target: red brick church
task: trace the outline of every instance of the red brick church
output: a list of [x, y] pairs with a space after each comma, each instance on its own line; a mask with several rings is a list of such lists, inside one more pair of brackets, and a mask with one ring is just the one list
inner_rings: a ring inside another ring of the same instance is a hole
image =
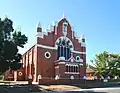
[[41, 26], [39, 22], [37, 29], [36, 41], [34, 45], [27, 51], [23, 54], [22, 60], [23, 66], [21, 69], [16, 72], [12, 72], [12, 74], [8, 74], [10, 73], [8, 72], [5, 73], [5, 77], [7, 80], [10, 76], [13, 80], [19, 80], [23, 81], [24, 80], [28, 80], [28, 78], [30, 75], [33, 80], [34, 81], [38, 81], [38, 78], [42, 79], [45, 78], [64, 79], [80, 79], [84, 77], [86, 73], [86, 48], [85, 39], [83, 35], [79, 38], [75, 33], [74, 29], [65, 17], [62, 17], [59, 21], [55, 21], [45, 32], [43, 31]]

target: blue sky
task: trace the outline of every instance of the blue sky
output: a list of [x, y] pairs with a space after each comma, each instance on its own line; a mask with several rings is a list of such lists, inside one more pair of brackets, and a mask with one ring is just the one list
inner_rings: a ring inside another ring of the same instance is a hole
[[0, 3], [0, 17], [2, 17], [2, 18], [6, 16], [12, 19], [14, 23], [14, 26], [15, 30], [19, 26], [21, 27], [21, 31], [25, 34], [27, 35], [29, 40], [24, 49], [20, 49], [20, 52], [23, 53], [32, 45], [33, 45], [35, 41], [36, 27], [38, 23], [38, 21], [40, 21], [43, 28], [45, 29], [50, 23], [51, 25], [53, 20], [54, 21], [58, 20], [62, 17], [63, 11], [67, 18], [70, 23], [75, 27], [75, 30], [79, 36], [80, 36], [83, 32], [86, 38], [87, 52], [87, 62], [93, 58], [95, 54], [105, 51], [116, 53], [120, 53], [120, 42], [119, 44], [120, 38], [120, 1], [118, 0], [1, 0]]

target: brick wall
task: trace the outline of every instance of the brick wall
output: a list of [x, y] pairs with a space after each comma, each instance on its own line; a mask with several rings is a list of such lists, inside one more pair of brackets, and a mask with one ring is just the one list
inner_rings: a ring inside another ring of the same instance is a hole
[[39, 80], [39, 84], [89, 84], [87, 85], [92, 84], [97, 84], [103, 82], [100, 80], [90, 80], [76, 79], [72, 79], [74, 80], [68, 79], [60, 79], [56, 80], [53, 78], [43, 78]]

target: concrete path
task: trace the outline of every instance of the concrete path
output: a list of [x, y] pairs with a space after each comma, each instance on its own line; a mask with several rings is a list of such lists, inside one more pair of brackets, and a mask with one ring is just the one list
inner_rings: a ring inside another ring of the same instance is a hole
[[120, 93], [120, 87], [113, 87], [111, 88], [99, 88], [85, 89], [76, 90], [74, 91], [75, 90], [71, 91], [62, 91], [50, 92], [52, 91], [48, 92], [30, 92], [33, 93]]

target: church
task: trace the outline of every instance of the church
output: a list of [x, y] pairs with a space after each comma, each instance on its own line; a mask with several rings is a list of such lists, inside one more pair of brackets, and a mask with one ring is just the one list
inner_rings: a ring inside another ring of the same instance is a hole
[[72, 26], [69, 22], [66, 17], [63, 16], [59, 21], [55, 21], [49, 28], [44, 31], [43, 30], [40, 23], [38, 25], [36, 30], [37, 34], [35, 38], [36, 38], [36, 41], [34, 45], [23, 54], [21, 62], [23, 63], [23, 65], [20, 70], [16, 71], [13, 71], [10, 76], [10, 74], [6, 72], [5, 77], [7, 80], [9, 77], [9, 76], [14, 80], [23, 81], [28, 80], [29, 77], [31, 77], [33, 81], [37, 82], [39, 77], [39, 79], [47, 79], [51, 78], [56, 79], [80, 79], [86, 76], [86, 48], [85, 39], [84, 35], [81, 35], [81, 37], [78, 37], [74, 30]]

